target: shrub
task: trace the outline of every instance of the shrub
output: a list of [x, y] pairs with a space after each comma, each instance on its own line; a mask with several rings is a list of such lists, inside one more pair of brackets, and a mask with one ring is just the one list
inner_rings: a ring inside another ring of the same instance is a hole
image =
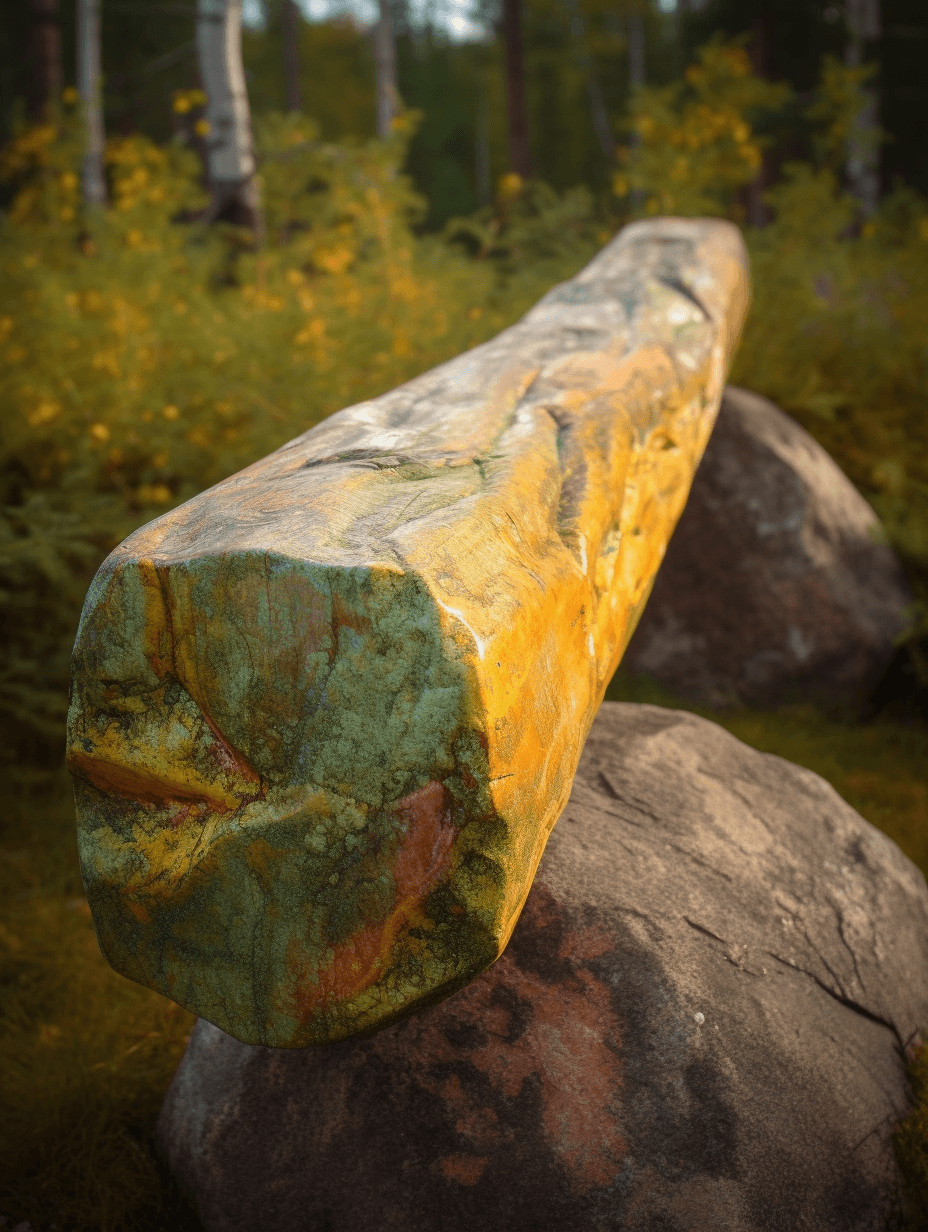
[[0, 231], [0, 262], [12, 310], [0, 318], [0, 490], [0, 633], [9, 651], [0, 679], [0, 758], [43, 757], [60, 748], [68, 653], [89, 571], [132, 528], [254, 460], [342, 406], [376, 395], [497, 332], [540, 294], [539, 278], [571, 274], [569, 251], [556, 269], [525, 275], [502, 297], [492, 268], [474, 265], [436, 241], [416, 240], [410, 228], [423, 208], [400, 169], [416, 117], [403, 117], [392, 140], [351, 148], [322, 144], [312, 120], [270, 114], [256, 125], [268, 243], [254, 252], [248, 237], [228, 226], [206, 229], [197, 219], [205, 203], [199, 161], [191, 148], [177, 143], [161, 148], [138, 136], [111, 139], [106, 155], [111, 207], [95, 217], [80, 209], [78, 117], [67, 114], [37, 129], [21, 129], [4, 153], [0, 171], [20, 184]]

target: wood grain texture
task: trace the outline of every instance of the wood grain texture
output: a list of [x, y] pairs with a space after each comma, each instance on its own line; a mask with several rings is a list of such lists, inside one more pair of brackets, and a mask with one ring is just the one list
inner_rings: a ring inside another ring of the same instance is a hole
[[746, 260], [739, 232], [723, 222], [659, 219], [626, 228], [578, 277], [553, 289], [523, 320], [497, 338], [373, 401], [346, 409], [267, 457], [130, 536], [103, 564], [89, 592], [74, 654], [68, 754], [77, 796], [81, 867], [103, 950], [117, 971], [164, 993], [244, 1042], [296, 1048], [370, 1031], [460, 988], [501, 954], [522, 907], [550, 831], [564, 806], [589, 726], [640, 614], [711, 430], [748, 301]]

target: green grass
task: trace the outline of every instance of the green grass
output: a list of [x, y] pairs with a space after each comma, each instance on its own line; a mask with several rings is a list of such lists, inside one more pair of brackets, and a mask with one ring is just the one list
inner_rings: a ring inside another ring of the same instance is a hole
[[194, 1016], [114, 973], [100, 954], [79, 874], [70, 788], [64, 774], [0, 781], [5, 806], [0, 844], [0, 1101], [0, 1210], [12, 1227], [25, 1218], [36, 1232], [110, 1231], [177, 1232], [186, 1222], [182, 1204], [160, 1175], [151, 1144], [151, 1134], [164, 1092], [180, 1059]]
[[[155, 1118], [194, 1021], [191, 1014], [113, 973], [100, 954], [79, 879], [71, 793], [65, 774], [7, 774], [0, 782], [4, 804], [0, 852], [0, 1104], [5, 1110], [0, 1122], [0, 1211], [12, 1227], [25, 1218], [36, 1232], [170, 1232], [197, 1226], [159, 1170], [150, 1142]], [[715, 712], [689, 706], [755, 748], [785, 757], [818, 772], [869, 820], [886, 832], [924, 872], [928, 865], [928, 728], [891, 721], [857, 724], [801, 706], [766, 713], [743, 711]], [[896, 1132], [896, 1150], [906, 1187], [907, 1211], [896, 1211], [894, 1226], [901, 1232], [928, 1229], [928, 1047], [915, 1056], [910, 1067], [915, 1097], [912, 1113]], [[606, 697], [683, 706], [657, 686], [618, 675]]]

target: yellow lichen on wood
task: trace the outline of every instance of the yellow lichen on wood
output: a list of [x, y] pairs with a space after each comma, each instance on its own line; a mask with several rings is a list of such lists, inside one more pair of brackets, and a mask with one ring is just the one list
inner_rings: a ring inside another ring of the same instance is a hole
[[352, 407], [128, 538], [106, 561], [91, 588], [75, 649], [69, 755], [77, 795], [82, 868], [102, 947], [117, 970], [168, 995], [244, 1041], [299, 1047], [374, 1029], [461, 986], [501, 953], [525, 899], [548, 835], [566, 802], [585, 735], [645, 602], [713, 424], [747, 302], [747, 273], [740, 235], [726, 223], [663, 219], [627, 228], [575, 279], [553, 290], [522, 322], [486, 344], [370, 403]]

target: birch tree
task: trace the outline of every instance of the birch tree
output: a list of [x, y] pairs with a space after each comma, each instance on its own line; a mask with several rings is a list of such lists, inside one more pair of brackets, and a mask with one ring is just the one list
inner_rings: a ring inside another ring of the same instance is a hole
[[82, 168], [82, 191], [84, 200], [90, 208], [102, 208], [106, 203], [107, 196], [104, 169], [105, 139], [102, 104], [101, 36], [100, 27], [100, 0], [77, 0], [76, 24], [77, 86], [82, 102], [85, 126], [85, 150]]
[[197, 48], [201, 78], [207, 101], [205, 117], [210, 127], [206, 140], [207, 170], [212, 200], [206, 217], [208, 221], [224, 220], [250, 228], [259, 240], [264, 228], [257, 181], [249, 107], [241, 52], [241, 0], [197, 0], [196, 17]]
[[395, 37], [390, 9], [389, 0], [379, 0], [379, 18], [376, 24], [374, 34], [375, 43], [377, 114], [377, 131], [379, 137], [384, 138], [388, 136], [391, 130], [392, 122], [399, 110], [399, 98], [397, 86]]

